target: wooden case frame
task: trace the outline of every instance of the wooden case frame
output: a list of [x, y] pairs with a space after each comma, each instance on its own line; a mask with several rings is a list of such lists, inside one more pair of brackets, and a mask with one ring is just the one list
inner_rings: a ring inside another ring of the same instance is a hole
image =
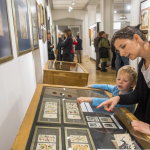
[[[58, 105], [59, 109], [58, 107], [59, 111], [59, 115], [58, 113], [59, 118], [59, 122], [54, 122], [44, 121], [40, 121], [40, 117], [42, 113], [42, 108], [44, 107], [44, 103], [42, 102], [39, 114], [37, 122], [40, 123], [47, 124], [51, 124], [49, 123], [54, 124], [61, 124], [61, 112], [60, 103], [60, 99], [58, 99], [59, 101]], [[54, 99], [56, 99], [55, 97]], [[44, 98], [43, 97], [43, 99], [44, 99]], [[50, 99], [50, 98], [49, 97], [49, 99]], [[52, 99], [52, 98], [51, 97], [51, 99]]]
[[37, 131], [39, 128], [48, 129], [58, 129], [59, 131], [59, 150], [62, 150], [62, 146], [61, 133], [61, 128], [59, 127], [50, 127], [40, 126], [36, 126], [33, 137], [31, 145], [30, 150], [33, 150], [35, 140], [37, 132]]
[[8, 11], [8, 7], [7, 0], [5, 0], [6, 6], [7, 19], [8, 23], [8, 27], [10, 40], [10, 46], [12, 55], [0, 58], [0, 64], [1, 64], [5, 62], [9, 61], [13, 59], [13, 54], [12, 41], [10, 27], [9, 16]]
[[96, 150], [92, 137], [88, 128], [76, 128], [67, 127], [63, 128], [65, 129], [65, 140], [66, 146], [66, 150], [68, 150], [68, 145], [67, 132], [68, 129], [77, 130], [83, 130], [87, 131], [91, 144], [91, 145], [93, 149], [91, 150]]

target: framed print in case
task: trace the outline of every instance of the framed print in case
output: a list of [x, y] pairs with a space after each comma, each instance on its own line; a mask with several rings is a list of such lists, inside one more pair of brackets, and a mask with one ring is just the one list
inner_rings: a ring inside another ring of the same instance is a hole
[[32, 37], [33, 41], [33, 46], [34, 50], [38, 49], [39, 48], [38, 33], [38, 29], [37, 16], [36, 5], [36, 1], [34, 0], [29, 0], [30, 7], [31, 17], [31, 21], [32, 35], [33, 39]]
[[37, 15], [38, 27], [39, 39], [42, 39], [42, 33], [41, 26], [40, 13], [40, 8], [37, 2], [36, 3]]
[[92, 137], [90, 133], [89, 129], [85, 128], [75, 128], [65, 127], [65, 136], [66, 146], [66, 150], [78, 150], [82, 149], [85, 150], [83, 149], [88, 150], [96, 150]]
[[63, 101], [63, 114], [64, 124], [81, 125], [87, 125], [82, 111], [80, 105], [78, 105], [76, 100], [70, 100], [66, 99], [64, 100]]
[[30, 31], [29, 24], [30, 26], [29, 20], [28, 7], [27, 0], [12, 0], [13, 17], [14, 21], [15, 36], [16, 40], [17, 52], [18, 56], [25, 54], [31, 51], [31, 42]]
[[62, 150], [61, 132], [61, 128], [59, 127], [48, 127], [36, 126], [32, 141], [31, 145], [30, 150]]
[[8, 13], [7, 0], [0, 0], [0, 64], [13, 59], [12, 44], [11, 38], [10, 27]]
[[50, 98], [43, 98], [42, 104], [41, 105], [40, 112], [38, 117], [38, 121], [37, 122], [41, 124], [61, 124], [61, 116], [60, 103], [60, 99]]

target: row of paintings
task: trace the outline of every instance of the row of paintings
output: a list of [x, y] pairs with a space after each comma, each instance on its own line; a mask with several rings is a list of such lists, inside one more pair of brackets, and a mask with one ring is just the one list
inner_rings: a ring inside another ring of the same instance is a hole
[[[18, 56], [25, 54], [33, 50], [35, 50], [39, 48], [39, 39], [42, 39], [42, 34], [41, 25], [45, 25], [43, 20], [42, 22], [41, 17], [41, 12], [44, 20], [44, 14], [48, 15], [45, 8], [45, 12], [40, 10], [41, 4], [39, 6], [36, 0], [11, 0], [12, 4], [13, 16], [16, 43]], [[9, 21], [8, 17], [7, 0], [1, 0], [0, 3], [0, 43], [1, 41], [0, 48], [0, 64], [12, 59], [13, 59], [12, 44]], [[43, 6], [41, 10], [44, 10]], [[47, 21], [47, 15], [46, 17], [45, 21], [46, 19]], [[48, 22], [47, 25], [45, 26], [48, 26]]]

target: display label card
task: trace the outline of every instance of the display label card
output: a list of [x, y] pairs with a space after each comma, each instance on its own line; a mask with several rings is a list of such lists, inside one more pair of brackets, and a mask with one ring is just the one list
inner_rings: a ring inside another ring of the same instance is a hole
[[105, 129], [106, 128], [117, 128], [115, 124], [113, 123], [102, 123]]
[[43, 114], [43, 118], [57, 118], [57, 114]]
[[101, 124], [97, 122], [88, 122], [89, 127], [92, 128], [102, 128]]
[[86, 136], [72, 135], [70, 135], [70, 138], [71, 142], [85, 143], [88, 143]]
[[38, 142], [56, 142], [56, 135], [45, 135], [39, 134], [38, 138]]
[[113, 122], [111, 118], [112, 117], [99, 117], [100, 121], [103, 122]]
[[99, 121], [98, 117], [88, 116], [86, 116], [87, 121], [99, 122]]
[[90, 150], [89, 144], [76, 144], [73, 143], [71, 144], [72, 150]]
[[78, 115], [67, 115], [68, 119], [80, 119], [82, 118]]
[[37, 143], [37, 145], [36, 150], [56, 150], [56, 144], [54, 143]]

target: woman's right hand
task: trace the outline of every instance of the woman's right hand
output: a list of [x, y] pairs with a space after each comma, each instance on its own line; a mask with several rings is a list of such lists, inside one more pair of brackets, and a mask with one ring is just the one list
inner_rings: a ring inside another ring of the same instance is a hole
[[77, 99], [77, 103], [80, 104], [83, 102], [92, 102], [92, 97], [80, 97], [78, 98]]
[[115, 97], [109, 99], [102, 103], [98, 106], [95, 108], [99, 108], [103, 106], [104, 106], [104, 108], [105, 110], [110, 112], [113, 111], [114, 107], [116, 106], [120, 99], [120, 97], [119, 96], [115, 96]]

